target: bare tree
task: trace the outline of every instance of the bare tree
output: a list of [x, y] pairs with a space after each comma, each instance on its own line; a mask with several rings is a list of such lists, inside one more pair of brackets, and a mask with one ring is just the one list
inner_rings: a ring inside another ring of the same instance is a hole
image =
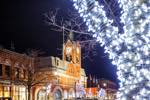
[[[87, 30], [87, 28], [85, 24], [82, 19], [76, 11], [72, 12], [71, 10], [68, 10], [66, 15], [64, 16], [68, 16], [64, 18], [64, 17], [60, 15], [60, 9], [56, 8], [58, 9], [52, 10], [51, 10], [47, 13], [44, 14], [45, 18], [45, 23], [51, 26], [51, 30], [58, 31], [56, 32], [61, 32], [63, 33], [63, 37], [67, 36], [65, 35], [69, 33], [70, 33], [70, 32], [74, 34], [75, 40], [80, 42], [81, 46], [82, 50], [83, 49], [82, 53], [83, 55], [83, 59], [87, 58], [91, 59], [91, 56], [88, 55], [96, 55], [96, 50], [95, 46], [97, 45], [96, 38], [95, 40], [92, 36], [92, 33], [89, 33]], [[66, 39], [63, 39], [63, 43], [64, 41]]]
[[[97, 54], [95, 46], [98, 44], [95, 38], [92, 37], [93, 33], [88, 32], [88, 30], [86, 26], [84, 21], [83, 20], [80, 16], [78, 12], [75, 10], [74, 9], [68, 10], [66, 14], [60, 15], [62, 14], [60, 9], [56, 8], [58, 9], [52, 10], [51, 10], [47, 13], [44, 14], [45, 18], [45, 22], [49, 25], [53, 27], [51, 27], [52, 30], [61, 32], [67, 34], [69, 32], [73, 32], [76, 36], [77, 37], [76, 40], [79, 41], [80, 41], [81, 46], [84, 52], [82, 57], [85, 58], [90, 58], [91, 53], [93, 56]], [[114, 20], [114, 22], [113, 24], [119, 28], [121, 31], [122, 29], [122, 25], [119, 20], [120, 11], [119, 7], [117, 8], [116, 9], [117, 4], [118, 6], [117, 1], [113, 0], [100, 0], [102, 1], [98, 1], [105, 6], [104, 8], [107, 14], [107, 17]], [[103, 25], [102, 25], [98, 27], [103, 27]]]
[[46, 81], [44, 80], [47, 80], [48, 75], [42, 75], [42, 77], [38, 77], [39, 75], [39, 73], [36, 69], [34, 61], [35, 61], [36, 57], [38, 57], [38, 55], [40, 55], [44, 53], [44, 52], [39, 51], [41, 50], [31, 49], [30, 51], [30, 48], [27, 52], [27, 55], [32, 59], [29, 65], [25, 67], [27, 68], [25, 69], [26, 71], [26, 80], [21, 83], [25, 84], [23, 85], [27, 87], [28, 93], [28, 100], [32, 99], [31, 98], [31, 91], [32, 87], [34, 87], [36, 85], [40, 84], [44, 82], [45, 84]]

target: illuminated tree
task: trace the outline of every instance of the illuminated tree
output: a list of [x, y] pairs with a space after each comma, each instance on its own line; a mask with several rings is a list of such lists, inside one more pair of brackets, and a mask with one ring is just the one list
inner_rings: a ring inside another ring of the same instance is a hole
[[113, 21], [108, 19], [108, 17], [106, 17], [106, 13], [103, 8], [103, 6], [100, 6], [98, 1], [94, 0], [73, 0], [74, 5], [75, 9], [77, 9], [80, 15], [86, 23], [88, 27], [88, 31], [94, 33], [93, 37], [95, 37], [101, 44], [101, 46], [104, 46], [105, 52], [109, 54], [109, 58], [112, 59], [112, 63], [117, 66], [117, 71], [118, 78], [120, 81], [120, 87], [119, 92], [117, 96], [119, 100], [149, 100], [150, 98], [150, 72], [149, 74], [150, 68], [150, 56], [149, 58], [150, 52], [150, 0], [119, 0], [120, 6], [123, 10], [121, 12], [121, 22], [124, 23], [123, 32], [124, 33], [119, 33], [118, 28], [114, 26], [113, 25]]
[[123, 59], [119, 59], [119, 62], [117, 63], [119, 71], [117, 72], [120, 80], [121, 81], [120, 86], [118, 97], [122, 100], [149, 100], [150, 98], [150, 72], [149, 74], [150, 68], [150, 0], [119, 0], [120, 6], [123, 9], [121, 17], [121, 22], [125, 24], [124, 25], [123, 30], [124, 28], [125, 43], [126, 45], [125, 52], [120, 55], [119, 56]]

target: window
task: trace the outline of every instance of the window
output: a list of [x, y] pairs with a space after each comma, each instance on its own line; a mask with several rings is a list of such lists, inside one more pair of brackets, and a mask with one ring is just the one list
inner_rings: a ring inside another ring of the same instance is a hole
[[26, 78], [26, 70], [24, 68], [23, 73], [24, 78]]
[[10, 87], [9, 86], [5, 86], [4, 89], [4, 97], [10, 97]]
[[10, 76], [10, 66], [6, 65], [5, 68], [5, 74], [8, 79]]
[[3, 88], [0, 84], [0, 97], [3, 97]]
[[18, 79], [19, 79], [19, 68], [16, 68], [15, 66], [15, 78]]
[[46, 95], [46, 91], [42, 89], [43, 90], [39, 90], [37, 97], [37, 100], [45, 100], [46, 98], [45, 99]]
[[58, 67], [59, 65], [59, 60], [56, 60], [56, 63]]
[[27, 70], [24, 69], [24, 78], [27, 79], [28, 78], [27, 73], [28, 75]]
[[24, 70], [22, 69], [20, 69], [20, 78], [22, 78], [23, 80], [24, 76]]
[[19, 100], [19, 86], [15, 86], [13, 87], [14, 91], [13, 98], [15, 100]]
[[76, 63], [79, 63], [79, 58], [80, 57], [76, 56]]
[[70, 62], [71, 60], [72, 62], [72, 56], [70, 55], [66, 55], [66, 61]]
[[26, 100], [26, 88], [21, 86], [19, 88], [19, 100]]
[[0, 64], [0, 76], [2, 76], [2, 64]]

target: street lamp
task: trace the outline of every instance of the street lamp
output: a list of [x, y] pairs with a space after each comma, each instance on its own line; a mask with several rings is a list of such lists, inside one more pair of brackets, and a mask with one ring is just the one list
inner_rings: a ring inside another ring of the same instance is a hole
[[103, 86], [106, 87], [108, 85], [105, 83], [103, 83]]

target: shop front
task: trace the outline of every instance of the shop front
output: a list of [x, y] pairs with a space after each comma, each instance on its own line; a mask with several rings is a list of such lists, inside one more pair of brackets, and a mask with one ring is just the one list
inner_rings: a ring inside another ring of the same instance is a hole
[[27, 90], [25, 86], [18, 86], [16, 85], [12, 87], [12, 96], [13, 100], [27, 100]]
[[55, 88], [48, 93], [47, 92], [45, 87], [43, 86], [39, 87], [36, 87], [35, 91], [34, 95], [35, 93], [35, 100], [63, 100], [63, 95], [64, 95], [62, 91], [63, 90], [59, 88]]
[[0, 100], [11, 100], [11, 87], [8, 85], [2, 85], [1, 83], [0, 88]]
[[0, 84], [0, 100], [27, 100], [27, 92], [25, 87], [23, 86], [19, 86], [4, 84]]
[[44, 87], [37, 87], [35, 91], [35, 93], [33, 93], [35, 97], [34, 96], [35, 100], [53, 100], [51, 94], [50, 93], [46, 93], [46, 88]]

